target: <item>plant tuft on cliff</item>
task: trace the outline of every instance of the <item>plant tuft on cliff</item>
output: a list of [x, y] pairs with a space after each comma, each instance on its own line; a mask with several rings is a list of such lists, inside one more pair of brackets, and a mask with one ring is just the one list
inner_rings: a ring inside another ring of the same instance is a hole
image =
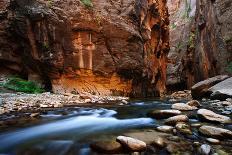
[[87, 7], [93, 7], [92, 0], [81, 0], [82, 3]]
[[41, 93], [45, 91], [39, 86], [39, 85], [34, 82], [31, 81], [27, 81], [18, 77], [11, 77], [8, 82], [4, 83], [3, 86], [4, 87], [8, 89], [20, 92], [31, 93]]
[[226, 71], [232, 74], [232, 62], [229, 62], [229, 63], [226, 68]]

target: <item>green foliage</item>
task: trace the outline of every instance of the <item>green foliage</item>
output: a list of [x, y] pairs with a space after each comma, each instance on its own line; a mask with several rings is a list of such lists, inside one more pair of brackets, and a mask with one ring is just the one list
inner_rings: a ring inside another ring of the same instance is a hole
[[82, 3], [87, 7], [93, 7], [92, 0], [81, 0]]
[[194, 32], [191, 32], [189, 37], [189, 41], [188, 42], [189, 48], [194, 48], [196, 46], [194, 44], [195, 40], [195, 36], [196, 36]]
[[10, 89], [16, 91], [28, 93], [41, 93], [45, 91], [38, 85], [34, 82], [30, 81], [27, 81], [23, 79], [16, 77], [11, 77], [8, 82], [4, 83], [3, 86], [4, 87], [8, 89]]
[[232, 73], [232, 62], [229, 62], [229, 63], [226, 68], [226, 71], [230, 73]]

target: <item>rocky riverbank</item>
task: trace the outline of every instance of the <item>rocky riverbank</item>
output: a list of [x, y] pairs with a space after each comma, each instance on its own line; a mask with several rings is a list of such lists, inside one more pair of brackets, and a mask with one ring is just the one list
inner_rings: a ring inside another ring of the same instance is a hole
[[105, 104], [103, 105], [112, 104], [118, 104], [122, 105], [127, 104], [129, 99], [128, 97], [112, 96], [102, 96], [92, 95], [87, 93], [79, 95], [69, 94], [71, 93], [61, 94], [55, 94], [48, 92], [40, 94], [11, 93], [4, 93], [0, 94], [0, 115], [7, 115], [12, 113], [29, 112], [37, 112], [42, 111], [47, 109], [58, 108], [74, 106], [85, 106], [96, 105], [100, 105]]

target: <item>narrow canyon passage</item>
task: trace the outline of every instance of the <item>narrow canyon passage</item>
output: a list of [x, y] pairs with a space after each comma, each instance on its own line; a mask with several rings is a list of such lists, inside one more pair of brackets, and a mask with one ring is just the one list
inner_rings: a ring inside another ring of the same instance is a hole
[[200, 155], [232, 155], [232, 149], [232, 19], [232, 4], [230, 0], [89, 0], [0, 0], [0, 154], [15, 155], [99, 155], [104, 154], [175, 155], [179, 154]]

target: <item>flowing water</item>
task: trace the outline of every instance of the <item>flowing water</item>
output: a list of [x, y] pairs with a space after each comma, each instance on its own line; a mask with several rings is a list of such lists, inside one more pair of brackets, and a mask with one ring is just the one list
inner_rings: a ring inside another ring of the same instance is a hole
[[154, 129], [157, 126], [163, 122], [146, 117], [147, 112], [152, 109], [166, 109], [170, 108], [171, 104], [167, 102], [159, 101], [145, 101], [143, 102], [133, 102], [127, 106], [108, 106], [104, 108], [100, 107], [90, 107], [92, 108], [80, 107], [59, 109], [42, 113], [40, 119], [35, 122], [37, 123], [31, 123], [20, 125], [14, 128], [10, 128], [6, 131], [0, 132], [0, 153], [7, 154], [41, 154], [50, 155], [54, 154], [63, 155], [70, 154], [70, 150], [74, 154], [86, 155], [93, 154], [88, 145], [93, 142], [112, 139], [119, 135], [132, 130]]

